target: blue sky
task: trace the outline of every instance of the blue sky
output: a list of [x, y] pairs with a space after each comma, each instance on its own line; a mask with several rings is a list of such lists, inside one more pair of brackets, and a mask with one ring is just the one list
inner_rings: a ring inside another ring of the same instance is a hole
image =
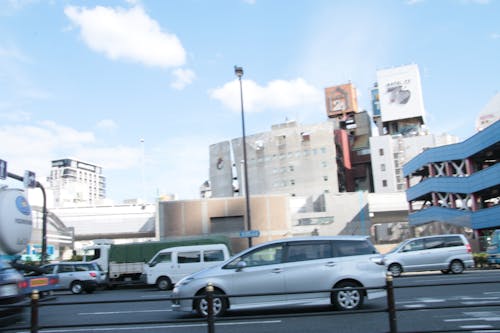
[[376, 70], [414, 63], [419, 65], [428, 127], [434, 133], [449, 133], [465, 139], [473, 134], [476, 116], [500, 89], [500, 2], [495, 0], [382, 0], [378, 1], [338, 0], [145, 0], [139, 1], [1, 0], [0, 8], [0, 159], [7, 160], [9, 171], [22, 175], [25, 169], [35, 171], [39, 180], [49, 175], [51, 160], [70, 157], [101, 165], [107, 178], [107, 196], [119, 203], [122, 199], [142, 197], [151, 200], [159, 193], [175, 193], [182, 199], [197, 199], [200, 185], [208, 178], [208, 148], [211, 144], [241, 136], [239, 88], [233, 69], [235, 64], [244, 68], [243, 87], [247, 135], [267, 131], [273, 125], [291, 118], [307, 125], [325, 121], [324, 88], [350, 81], [358, 88], [359, 107], [370, 112], [369, 89], [376, 80]]

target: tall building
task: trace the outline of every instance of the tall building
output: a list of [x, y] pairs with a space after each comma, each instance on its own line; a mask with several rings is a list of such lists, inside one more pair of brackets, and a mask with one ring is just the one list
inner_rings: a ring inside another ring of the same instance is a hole
[[92, 164], [73, 159], [67, 159], [53, 160], [50, 177], [48, 177], [49, 189], [52, 190], [54, 201], [54, 207], [67, 207], [83, 205], [96, 205], [101, 200], [106, 198], [106, 180], [102, 173], [102, 167]]
[[[266, 194], [288, 194], [292, 196], [316, 197], [325, 193], [339, 193], [339, 187], [337, 178], [336, 151], [334, 141], [334, 125], [332, 121], [314, 125], [301, 125], [292, 120], [285, 123], [272, 126], [271, 131], [252, 135], [246, 137], [247, 151], [247, 163], [249, 183], [249, 191], [251, 195]], [[242, 138], [236, 138], [230, 141], [224, 141], [210, 146], [210, 180], [212, 197], [227, 197], [243, 195], [239, 190], [244, 188], [243, 165]]]
[[373, 192], [373, 184], [371, 172], [371, 164], [369, 144], [369, 138], [371, 135], [371, 123], [369, 115], [366, 111], [360, 111], [358, 107], [357, 96], [357, 91], [355, 87], [351, 82], [346, 84], [325, 88], [326, 113], [328, 118], [335, 122], [335, 141], [337, 149], [337, 166], [340, 192], [353, 192], [363, 190]]
[[450, 135], [435, 135], [428, 132], [425, 127], [425, 112], [419, 70], [417, 65], [409, 65], [377, 71], [377, 83], [372, 90], [373, 119], [378, 130], [378, 136], [370, 137], [370, 144], [373, 180], [376, 193], [387, 193], [404, 191], [407, 185], [402, 170], [404, 164], [425, 149], [458, 142], [458, 138]]

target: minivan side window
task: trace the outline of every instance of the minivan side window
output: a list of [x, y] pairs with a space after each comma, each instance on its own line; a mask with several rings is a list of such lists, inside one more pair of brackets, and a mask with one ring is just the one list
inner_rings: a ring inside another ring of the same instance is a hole
[[319, 259], [328, 258], [332, 257], [332, 251], [331, 242], [292, 242], [288, 244], [287, 249], [287, 262], [294, 262], [308, 260], [314, 260]]
[[403, 252], [407, 252], [423, 250], [424, 248], [424, 240], [422, 239], [418, 239], [410, 242], [405, 245], [402, 250]]
[[435, 237], [433, 238], [425, 239], [425, 248], [428, 249], [442, 248], [445, 247], [445, 239], [442, 237]]
[[178, 262], [179, 264], [184, 263], [197, 263], [201, 261], [201, 255], [200, 251], [191, 251], [189, 252], [179, 252], [177, 256], [178, 258]]
[[225, 266], [224, 268], [231, 269], [238, 268], [237, 264], [242, 261], [246, 263], [246, 267], [250, 267], [266, 265], [278, 264], [282, 262], [283, 244], [275, 244], [256, 249], [248, 253], [237, 258]]
[[337, 257], [358, 255], [375, 254], [378, 252], [371, 243], [367, 241], [359, 240], [361, 241], [349, 240], [336, 240], [333, 242], [334, 246], [334, 256]]
[[224, 259], [224, 255], [222, 250], [205, 250], [203, 256], [204, 261], [207, 262], [223, 261]]
[[464, 244], [463, 239], [459, 236], [451, 236], [445, 238], [445, 246], [447, 247], [464, 246]]

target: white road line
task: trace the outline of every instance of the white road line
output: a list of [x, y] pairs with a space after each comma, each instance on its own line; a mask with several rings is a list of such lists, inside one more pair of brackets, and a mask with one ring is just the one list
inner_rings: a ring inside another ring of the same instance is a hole
[[[207, 324], [202, 324], [169, 325], [149, 326], [122, 327], [113, 327], [91, 328], [77, 329], [73, 328], [69, 329], [47, 330], [39, 330], [40, 333], [55, 333], [78, 332], [107, 332], [112, 331], [112, 332], [132, 330], [146, 330], [150, 331], [156, 329], [179, 328], [207, 327]], [[282, 322], [281, 320], [271, 320], [267, 321], [256, 321], [234, 322], [222, 323], [224, 322], [215, 323], [215, 326], [228, 326], [266, 324], [278, 324]], [[20, 331], [16, 333], [29, 333], [29, 331]]]
[[139, 313], [144, 312], [142, 313], [157, 312], [170, 312], [173, 310], [169, 309], [161, 309], [157, 310], [143, 310], [123, 311], [118, 311], [98, 312], [92, 312], [82, 313], [78, 313], [78, 315], [101, 315], [120, 314]]
[[477, 318], [471, 317], [467, 317], [469, 318], [462, 318], [446, 319], [443, 321], [448, 322], [452, 322], [469, 321], [500, 321], [500, 317], [475, 317]]
[[475, 329], [473, 330], [480, 329], [485, 329], [494, 328], [490, 325], [463, 325], [465, 326], [460, 326], [461, 329], [470, 329], [468, 330]]

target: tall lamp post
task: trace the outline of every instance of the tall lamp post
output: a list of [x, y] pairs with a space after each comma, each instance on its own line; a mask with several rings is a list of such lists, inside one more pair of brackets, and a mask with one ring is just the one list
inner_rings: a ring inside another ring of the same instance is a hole
[[[241, 113], [242, 131], [243, 158], [244, 180], [246, 211], [247, 229], [248, 231], [252, 230], [251, 225], [251, 216], [249, 196], [248, 177], [247, 163], [246, 144], [245, 121], [244, 113], [242, 84], [243, 68], [241, 67], [234, 66], [235, 75], [238, 77], [240, 86]], [[252, 237], [248, 236], [248, 241], [249, 247], [252, 247]]]

